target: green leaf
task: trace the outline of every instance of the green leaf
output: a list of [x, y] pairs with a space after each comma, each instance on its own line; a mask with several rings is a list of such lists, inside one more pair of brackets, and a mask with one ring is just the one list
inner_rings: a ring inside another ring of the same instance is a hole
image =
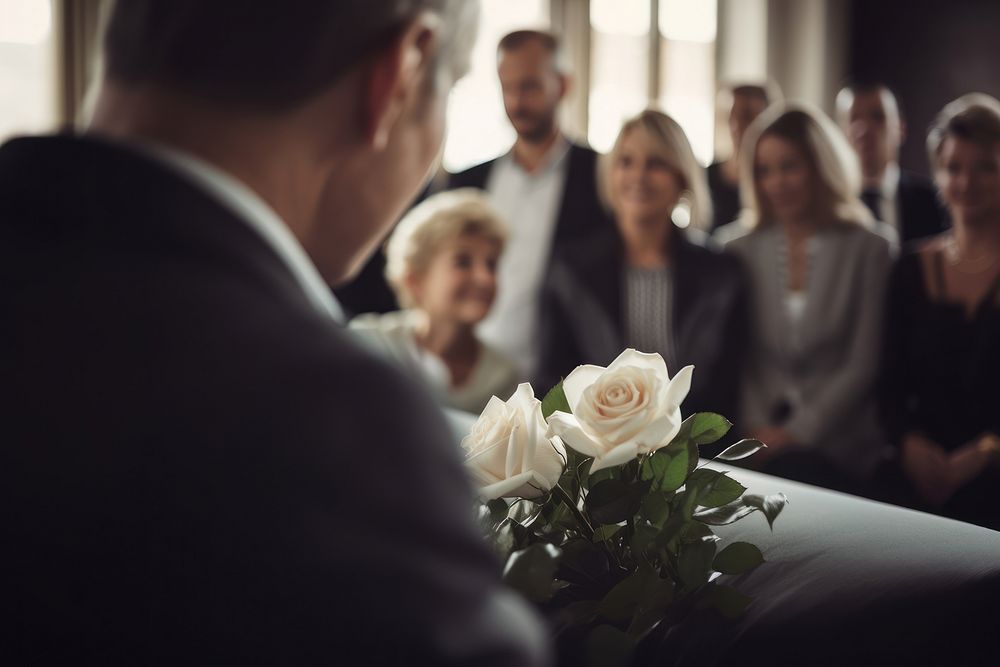
[[672, 452], [662, 449], [643, 460], [640, 472], [640, 478], [651, 482], [652, 489], [665, 492], [673, 492], [682, 485], [688, 472], [689, 456], [689, 447], [684, 447]]
[[739, 575], [751, 571], [764, 562], [764, 558], [760, 550], [755, 545], [745, 542], [734, 542], [722, 550], [715, 558], [713, 562], [713, 568], [724, 574]]
[[743, 439], [732, 445], [714, 458], [726, 461], [734, 461], [743, 459], [752, 455], [761, 449], [767, 446], [758, 440], [752, 439]]
[[590, 632], [585, 643], [585, 667], [624, 667], [630, 664], [636, 648], [635, 642], [620, 630], [609, 625], [600, 625]]
[[712, 565], [716, 550], [716, 544], [714, 540], [705, 540], [683, 545], [680, 549], [678, 557], [678, 574], [683, 584], [690, 589], [694, 589], [708, 582], [709, 575], [712, 569]]
[[618, 583], [602, 599], [599, 609], [600, 616], [616, 622], [623, 622], [632, 618], [635, 614], [651, 610], [663, 611], [673, 599], [673, 587], [671, 583], [660, 578], [656, 572], [640, 570]]
[[647, 521], [640, 521], [635, 524], [630, 546], [634, 554], [640, 554], [646, 552], [660, 532], [656, 526]]
[[765, 516], [772, 531], [774, 521], [783, 509], [789, 502], [787, 496], [783, 493], [778, 493], [765, 496], [754, 494], [747, 494], [743, 496], [743, 501], [748, 505], [760, 510]]
[[752, 601], [752, 598], [729, 586], [721, 585], [715, 585], [708, 595], [709, 601], [713, 607], [725, 616], [732, 619], [738, 618]]
[[627, 484], [619, 480], [612, 479], [603, 481], [592, 487], [585, 501], [588, 510], [593, 520], [602, 524], [616, 524], [634, 517], [640, 508], [644, 496], [648, 488], [648, 482], [642, 482]]
[[713, 508], [723, 506], [739, 499], [747, 488], [724, 473], [706, 468], [702, 468], [693, 472], [688, 478], [686, 483], [689, 488], [697, 497], [697, 504], [703, 507]]
[[503, 574], [503, 579], [505, 583], [535, 602], [546, 602], [552, 597], [553, 591], [554, 577], [561, 553], [559, 549], [551, 544], [537, 543], [525, 549], [512, 553], [508, 559]]
[[569, 541], [562, 545], [562, 557], [559, 565], [578, 575], [575, 579], [583, 578], [589, 580], [601, 580], [610, 573], [610, 564], [606, 550], [581, 537]]
[[488, 502], [486, 506], [489, 512], [490, 518], [495, 524], [498, 524], [508, 517], [509, 509], [508, 503], [503, 499], [496, 499]]
[[733, 523], [758, 510], [758, 508], [747, 504], [745, 494], [743, 498], [718, 508], [707, 508], [694, 513], [693, 518], [703, 523], [710, 525], [727, 525]]
[[658, 527], [663, 525], [670, 513], [670, 502], [668, 496], [662, 493], [651, 491], [642, 501], [641, 513], [649, 522]]
[[724, 417], [715, 413], [702, 412], [692, 415], [682, 422], [677, 438], [692, 440], [697, 445], [702, 445], [714, 443], [728, 433], [732, 426], [731, 422]]
[[593, 540], [596, 543], [606, 541], [620, 531], [623, 526], [616, 524], [614, 525], [604, 525], [597, 528], [594, 535]]
[[546, 421], [554, 412], [559, 411], [569, 414], [573, 414], [563, 389], [563, 383], [559, 382], [546, 394], [541, 403], [543, 417]]
[[600, 602], [596, 600], [583, 600], [566, 605], [560, 608], [556, 614], [557, 621], [564, 626], [583, 625], [589, 624], [596, 619]]
[[707, 539], [718, 540], [709, 526], [699, 522], [691, 521], [686, 524], [683, 530], [680, 534], [680, 539], [684, 542], [690, 542], [703, 541]]

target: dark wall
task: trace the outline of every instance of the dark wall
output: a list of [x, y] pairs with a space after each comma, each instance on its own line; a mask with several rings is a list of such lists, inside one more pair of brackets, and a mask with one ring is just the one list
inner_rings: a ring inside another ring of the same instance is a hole
[[946, 103], [967, 92], [984, 92], [1000, 98], [1000, 0], [851, 0], [849, 71], [853, 78], [884, 81], [897, 92], [907, 118], [909, 134], [901, 155], [902, 167], [927, 174], [929, 170], [924, 145], [927, 129], [937, 113]]

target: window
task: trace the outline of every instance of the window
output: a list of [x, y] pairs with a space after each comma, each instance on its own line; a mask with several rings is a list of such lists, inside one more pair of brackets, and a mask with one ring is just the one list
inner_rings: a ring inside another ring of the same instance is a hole
[[716, 79], [715, 81], [716, 0], [660, 0], [658, 22], [660, 46], [659, 106], [683, 127], [698, 160], [706, 166], [714, 157]]
[[611, 148], [623, 121], [650, 106], [657, 106], [676, 119], [684, 129], [699, 160], [706, 165], [713, 160], [715, 126], [715, 56], [717, 0], [590, 0], [591, 27], [591, 69], [588, 140], [595, 149], [605, 152]]
[[16, 134], [52, 131], [58, 122], [57, 83], [55, 41], [53, 34], [53, 9], [51, 0], [0, 0], [0, 96], [0, 142]]
[[589, 102], [589, 143], [600, 152], [607, 152], [611, 148], [624, 120], [638, 113], [648, 106], [649, 94], [649, 40], [651, 7], [650, 0], [591, 0], [591, 76]]
[[453, 89], [448, 106], [448, 130], [443, 159], [446, 170], [455, 172], [497, 156], [509, 148], [515, 137], [505, 113], [496, 70], [496, 47], [500, 39], [509, 32], [523, 28], [546, 29], [550, 27], [549, 0], [482, 0], [478, 39], [473, 53], [470, 72]]

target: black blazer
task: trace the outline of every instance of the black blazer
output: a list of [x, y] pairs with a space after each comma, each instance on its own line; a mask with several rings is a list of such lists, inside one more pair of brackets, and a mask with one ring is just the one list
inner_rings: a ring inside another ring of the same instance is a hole
[[[694, 364], [696, 368], [690, 393], [684, 403], [684, 414], [700, 411], [718, 412], [735, 421], [737, 417], [740, 374], [748, 327], [746, 284], [742, 269], [734, 258], [719, 253], [691, 240], [682, 232], [678, 232], [673, 255], [674, 299], [673, 308], [673, 333], [677, 367], [669, 369], [672, 374], [685, 365]], [[625, 272], [622, 241], [617, 234], [600, 234], [563, 249], [556, 259], [543, 301], [541, 369], [535, 385], [540, 392], [546, 390], [579, 365], [589, 363], [606, 366], [625, 348], [624, 309]]]
[[453, 441], [437, 410], [407, 379], [354, 343], [346, 332], [313, 308], [285, 265], [246, 223], [172, 170], [128, 150], [92, 139], [56, 138], [17, 139], [0, 149], [0, 438], [5, 567], [0, 575], [9, 634], [2, 651], [11, 664], [333, 664], [355, 654], [375, 663], [521, 664], [535, 659], [531, 626], [503, 614], [496, 564], [470, 519], [472, 498]]
[[904, 244], [945, 231], [949, 226], [948, 215], [937, 196], [935, 187], [929, 180], [907, 171], [901, 171], [898, 188], [900, 232], [900, 241]]
[[[606, 209], [600, 200], [597, 187], [597, 170], [598, 154], [588, 147], [571, 142], [567, 157], [568, 163], [564, 190], [559, 208], [553, 246], [554, 250], [563, 244], [595, 231], [612, 229], [613, 225]], [[449, 176], [448, 189], [465, 187], [486, 188], [491, 171], [498, 158]]]

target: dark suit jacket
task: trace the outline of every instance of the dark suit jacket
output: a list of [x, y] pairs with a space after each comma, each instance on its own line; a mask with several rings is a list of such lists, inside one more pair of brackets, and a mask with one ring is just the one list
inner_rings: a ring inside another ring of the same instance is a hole
[[97, 140], [66, 138], [17, 139], [0, 149], [0, 439], [4, 454], [0, 475], [4, 522], [3, 602], [9, 635], [2, 650], [9, 664], [181, 664], [444, 663], [517, 665], [532, 660], [532, 625], [498, 611], [510, 602], [500, 591], [494, 560], [471, 522], [471, 494], [452, 439], [435, 407], [399, 373], [368, 354], [311, 305], [285, 265], [249, 226], [185, 179], [138, 154]]
[[897, 194], [899, 203], [900, 243], [906, 244], [919, 239], [941, 233], [949, 227], [948, 216], [939, 199], [933, 184], [928, 180], [910, 172], [901, 170]]
[[[571, 142], [567, 157], [567, 171], [563, 194], [559, 209], [553, 245], [554, 250], [563, 244], [597, 230], [612, 228], [611, 220], [599, 197], [596, 182], [598, 154], [588, 147]], [[486, 188], [493, 167], [498, 158], [452, 175], [447, 183], [450, 189], [465, 187]]]
[[[672, 315], [676, 367], [668, 368], [672, 374], [687, 364], [695, 364], [692, 388], [684, 404], [684, 414], [711, 410], [736, 420], [741, 361], [748, 326], [745, 281], [741, 267], [735, 259], [718, 253], [688, 239], [684, 233], [678, 233], [673, 256], [674, 301]], [[539, 391], [547, 390], [578, 365], [588, 363], [606, 366], [625, 348], [624, 307], [625, 272], [622, 243], [617, 234], [600, 234], [565, 248], [555, 261], [550, 282], [544, 294], [542, 328], [542, 368], [535, 384]]]

